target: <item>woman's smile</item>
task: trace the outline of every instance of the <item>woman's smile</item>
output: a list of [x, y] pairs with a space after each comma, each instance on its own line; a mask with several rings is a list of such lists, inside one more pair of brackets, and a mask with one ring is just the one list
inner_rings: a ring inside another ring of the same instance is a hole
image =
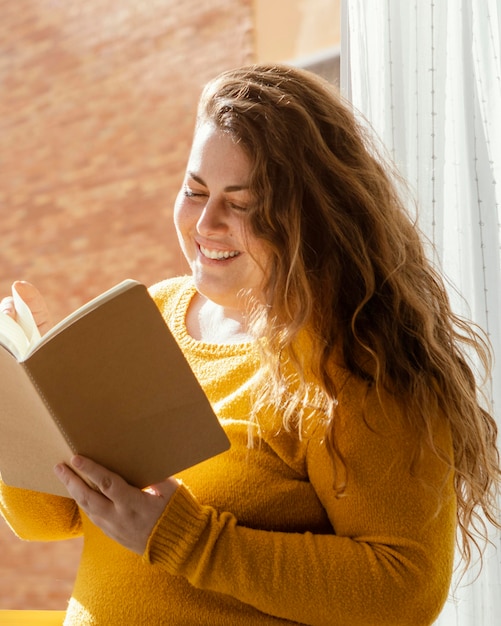
[[202, 255], [207, 258], [213, 260], [221, 261], [236, 257], [236, 256], [240, 255], [240, 252], [236, 250], [232, 250], [230, 251], [226, 250], [210, 249], [203, 246], [199, 244], [199, 249]]

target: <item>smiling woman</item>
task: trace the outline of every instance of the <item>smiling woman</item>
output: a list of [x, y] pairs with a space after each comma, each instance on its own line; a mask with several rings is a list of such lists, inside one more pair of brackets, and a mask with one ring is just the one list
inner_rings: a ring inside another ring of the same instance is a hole
[[[475, 525], [483, 517], [499, 525], [494, 501], [500, 482], [495, 422], [480, 401], [480, 392], [464, 353], [474, 351], [487, 367], [489, 351], [481, 336], [452, 312], [442, 280], [426, 258], [421, 239], [398, 194], [391, 173], [368, 144], [351, 111], [329, 85], [308, 72], [282, 66], [250, 66], [226, 72], [209, 83], [202, 94], [187, 172], [175, 205], [175, 226], [192, 275], [163, 281], [151, 287], [151, 293], [229, 437], [230, 450], [142, 492], [90, 459], [75, 457], [72, 467], [56, 468], [70, 499], [33, 493], [0, 484], [0, 509], [17, 533], [27, 538], [61, 538], [82, 533], [85, 538], [82, 560], [64, 624], [171, 624], [355, 626], [429, 626], [436, 619], [448, 595], [457, 533], [467, 562]], [[32, 310], [46, 310], [34, 291]], [[100, 488], [92, 491], [73, 469]]]

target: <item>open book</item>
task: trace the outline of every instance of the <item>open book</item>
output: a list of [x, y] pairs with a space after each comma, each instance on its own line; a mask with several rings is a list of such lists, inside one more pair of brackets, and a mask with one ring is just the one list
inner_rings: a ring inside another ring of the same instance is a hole
[[145, 286], [128, 279], [94, 299], [66, 318], [41, 337], [29, 309], [13, 289], [18, 322], [0, 312], [0, 474], [6, 484], [59, 495], [69, 495], [52, 470], [55, 464], [68, 461], [79, 452], [119, 474], [131, 484], [143, 488], [228, 449], [229, 442], [204, 393]]

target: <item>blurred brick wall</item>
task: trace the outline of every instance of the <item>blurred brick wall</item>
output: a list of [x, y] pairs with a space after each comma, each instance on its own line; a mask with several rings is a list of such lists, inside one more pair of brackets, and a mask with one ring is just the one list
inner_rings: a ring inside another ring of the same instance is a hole
[[[44, 292], [56, 321], [119, 280], [130, 277], [148, 284], [185, 270], [171, 222], [173, 202], [181, 181], [191, 139], [197, 98], [206, 80], [229, 67], [253, 61], [252, 0], [0, 0], [0, 295], [8, 294], [13, 279], [32, 280]], [[19, 542], [0, 519], [0, 608], [64, 608], [72, 585], [81, 546], [79, 540], [54, 544], [34, 544]]]
[[181, 180], [191, 138], [196, 101], [205, 81], [225, 68], [252, 60], [251, 5], [247, 0], [20, 0], [0, 0], [0, 292], [5, 294], [14, 278], [26, 278], [38, 284], [48, 299], [57, 318], [67, 314], [84, 301], [127, 276], [149, 283], [184, 268], [171, 226], [171, 208]]

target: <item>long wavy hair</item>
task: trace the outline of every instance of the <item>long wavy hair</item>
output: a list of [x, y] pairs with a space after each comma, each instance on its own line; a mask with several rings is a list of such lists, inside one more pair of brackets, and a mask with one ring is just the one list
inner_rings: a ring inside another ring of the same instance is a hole
[[[450, 424], [455, 460], [449, 460], [454, 471], [461, 555], [469, 565], [472, 545], [483, 551], [478, 539], [487, 539], [485, 519], [499, 527], [497, 503], [501, 475], [496, 444], [497, 427], [480, 396], [473, 367], [466, 355], [472, 353], [488, 375], [490, 364], [489, 346], [478, 329], [452, 312], [443, 280], [426, 256], [421, 234], [403, 202], [392, 167], [379, 154], [350, 107], [330, 84], [306, 71], [286, 66], [260, 66], [243, 67], [225, 72], [206, 85], [199, 104], [198, 123], [210, 121], [232, 136], [249, 156], [252, 166], [250, 186], [257, 202], [249, 214], [249, 229], [268, 244], [271, 257], [265, 288], [268, 303], [261, 311], [261, 334], [267, 338], [269, 375], [261, 400], [273, 401], [283, 409], [283, 427], [292, 429], [308, 390], [286, 396], [287, 383], [278, 353], [294, 364], [301, 386], [312, 372], [316, 379], [330, 423], [331, 448], [335, 450], [334, 424], [337, 392], [329, 363], [340, 352], [347, 369], [375, 386], [403, 397], [410, 426], [416, 430], [422, 443], [441, 455], [434, 445], [431, 423], [438, 410]], [[294, 347], [299, 336], [307, 328], [311, 342], [307, 363]]]

